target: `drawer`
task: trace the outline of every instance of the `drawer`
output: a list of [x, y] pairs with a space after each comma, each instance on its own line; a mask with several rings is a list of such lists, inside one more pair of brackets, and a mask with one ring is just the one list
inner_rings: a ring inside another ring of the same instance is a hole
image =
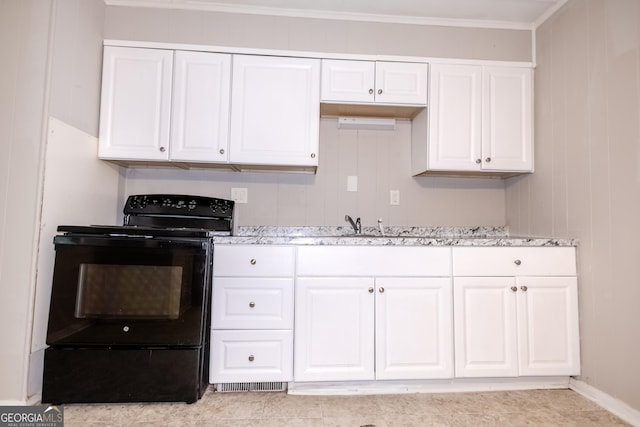
[[454, 247], [453, 252], [453, 276], [572, 276], [576, 275], [575, 247]]
[[214, 245], [214, 276], [259, 277], [271, 276], [272, 277], [292, 277], [294, 272], [294, 248], [290, 246], [252, 245]]
[[212, 310], [212, 328], [217, 329], [293, 329], [293, 279], [275, 278], [241, 278], [215, 277], [213, 283]]
[[378, 277], [389, 276], [451, 276], [451, 253], [448, 247], [419, 247], [343, 246], [306, 246], [298, 248], [297, 274], [301, 276], [374, 276]]
[[210, 369], [210, 383], [247, 382], [276, 381], [291, 381], [293, 377], [293, 336], [292, 331], [218, 331], [214, 330], [211, 334]]

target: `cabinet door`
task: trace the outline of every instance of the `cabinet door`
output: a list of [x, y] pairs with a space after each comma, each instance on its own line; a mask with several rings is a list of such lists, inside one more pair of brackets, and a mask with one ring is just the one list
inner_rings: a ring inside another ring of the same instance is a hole
[[482, 68], [478, 66], [432, 64], [430, 72], [430, 90], [428, 152], [428, 169], [437, 170], [476, 171], [481, 170], [482, 128]]
[[295, 298], [294, 369], [294, 381], [334, 381], [373, 380], [375, 376], [374, 371], [374, 280], [370, 278], [298, 278], [296, 283]]
[[580, 369], [577, 282], [576, 277], [518, 277], [517, 281], [518, 291], [518, 308], [519, 352], [520, 375], [526, 376], [545, 375], [579, 375]]
[[370, 61], [336, 60], [322, 60], [322, 71], [321, 100], [324, 102], [342, 102], [373, 103], [375, 100], [374, 88], [375, 90], [375, 63]]
[[380, 278], [376, 281], [376, 379], [428, 379], [453, 377], [453, 332], [451, 278]]
[[173, 52], [166, 50], [106, 46], [104, 51], [99, 144], [99, 157], [106, 159], [137, 160], [168, 160], [169, 153], [168, 149], [169, 137], [171, 94], [172, 64]]
[[376, 81], [375, 94], [377, 103], [427, 105], [427, 94], [429, 69], [427, 64], [415, 63], [391, 62], [376, 62], [376, 72], [375, 77]]
[[231, 59], [231, 55], [202, 52], [176, 51], [175, 55], [172, 106], [172, 115], [170, 156], [172, 160], [200, 162], [226, 162], [228, 157], [228, 145]]
[[455, 365], [455, 377], [509, 377], [518, 375], [516, 303], [515, 279], [507, 277], [455, 277], [454, 282]]
[[230, 142], [230, 162], [238, 164], [296, 166], [318, 166], [320, 67], [320, 59], [293, 58], [241, 55], [234, 55], [233, 62], [232, 100]]
[[513, 171], [531, 171], [533, 167], [532, 128], [532, 70], [525, 68], [497, 67], [485, 67], [483, 71], [483, 84], [484, 88], [483, 99], [483, 160], [482, 165], [483, 169]]

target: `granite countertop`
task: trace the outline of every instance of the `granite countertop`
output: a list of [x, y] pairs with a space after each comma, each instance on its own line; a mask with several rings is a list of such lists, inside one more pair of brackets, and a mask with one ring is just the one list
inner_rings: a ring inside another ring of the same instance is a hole
[[413, 227], [385, 226], [385, 235], [383, 236], [377, 227], [362, 227], [362, 234], [358, 236], [354, 235], [352, 228], [343, 226], [331, 227], [310, 227], [242, 226], [235, 230], [234, 236], [218, 236], [214, 237], [214, 243], [241, 244], [281, 244], [304, 245], [348, 245], [424, 246], [577, 246], [577, 239], [563, 239], [544, 237], [530, 237], [510, 236], [506, 227]]

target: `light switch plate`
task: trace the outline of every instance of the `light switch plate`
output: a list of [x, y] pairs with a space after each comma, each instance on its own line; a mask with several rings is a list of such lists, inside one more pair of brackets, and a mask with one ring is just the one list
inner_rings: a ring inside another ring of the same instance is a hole
[[248, 189], [246, 188], [232, 188], [231, 191], [231, 200], [232, 200], [236, 203], [240, 204], [244, 204], [248, 203]]
[[347, 191], [352, 192], [357, 192], [358, 190], [358, 177], [356, 176], [347, 176]]
[[390, 190], [390, 205], [400, 205], [400, 194], [399, 190]]

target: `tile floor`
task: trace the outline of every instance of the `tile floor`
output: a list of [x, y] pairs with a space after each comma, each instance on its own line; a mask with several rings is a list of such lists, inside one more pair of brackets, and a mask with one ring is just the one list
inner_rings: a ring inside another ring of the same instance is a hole
[[64, 405], [65, 427], [88, 426], [229, 426], [237, 427], [260, 426], [349, 426], [401, 427], [420, 426], [483, 426], [625, 426], [629, 425], [589, 400], [570, 390], [545, 390], [468, 393], [332, 396], [304, 396], [281, 393], [214, 393], [211, 387], [201, 400], [193, 404]]

